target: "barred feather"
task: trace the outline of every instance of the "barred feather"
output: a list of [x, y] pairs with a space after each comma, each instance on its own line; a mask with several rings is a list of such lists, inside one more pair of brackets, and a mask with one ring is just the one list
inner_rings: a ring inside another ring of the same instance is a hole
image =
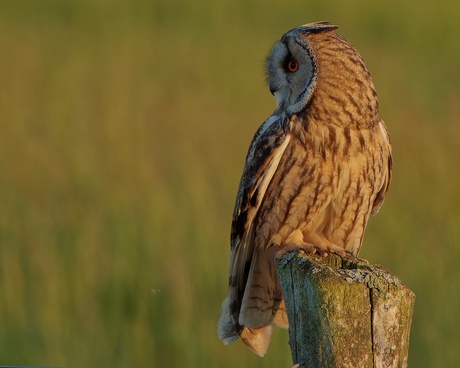
[[[379, 115], [377, 97], [370, 75], [359, 53], [345, 40], [335, 32], [336, 27], [323, 22], [300, 26], [286, 33], [274, 47], [267, 61], [267, 81], [278, 102], [278, 108], [260, 127], [251, 142], [237, 196], [232, 225], [228, 298], [224, 301], [218, 327], [218, 336], [226, 344], [239, 338], [254, 352], [263, 356], [268, 348], [272, 325], [287, 327], [288, 323], [282, 294], [273, 262], [275, 254], [296, 247], [311, 252], [344, 254], [345, 250], [357, 255], [361, 248], [365, 229], [370, 215], [377, 213], [383, 202], [391, 180], [392, 162], [390, 139], [386, 127]], [[299, 68], [288, 69], [293, 65]]]

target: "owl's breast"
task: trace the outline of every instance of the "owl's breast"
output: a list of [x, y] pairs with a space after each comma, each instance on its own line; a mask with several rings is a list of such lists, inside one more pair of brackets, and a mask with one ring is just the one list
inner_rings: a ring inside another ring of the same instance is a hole
[[[328, 134], [336, 138], [341, 134], [348, 143], [336, 144], [325, 139], [313, 141], [308, 139], [299, 139], [292, 137], [267, 188], [256, 218], [255, 237], [256, 246], [267, 248], [273, 245], [282, 245], [291, 240], [293, 233], [303, 232], [305, 241], [324, 241], [349, 250], [356, 254], [360, 249], [365, 228], [372, 208], [372, 204], [381, 185], [377, 162], [381, 160], [377, 151], [365, 145], [368, 135], [352, 131], [347, 133], [342, 130], [334, 135]], [[349, 149], [343, 149], [346, 145]]]
[[277, 169], [266, 191], [257, 216], [255, 237], [256, 245], [268, 248], [271, 244], [282, 245], [295, 229], [314, 229], [322, 220], [322, 213], [335, 194], [338, 179], [335, 173], [333, 160], [323, 156], [320, 152], [316, 152], [309, 147], [304, 145], [299, 139], [291, 139], [281, 159]]

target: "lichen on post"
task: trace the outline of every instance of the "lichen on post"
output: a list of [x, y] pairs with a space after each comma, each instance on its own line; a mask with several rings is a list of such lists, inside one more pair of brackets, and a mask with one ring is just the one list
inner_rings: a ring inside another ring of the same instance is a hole
[[407, 366], [410, 327], [415, 299], [415, 295], [397, 278], [382, 266], [376, 265], [369, 265], [367, 261], [356, 258], [343, 258], [334, 254], [323, 257], [294, 252], [286, 254], [278, 263], [277, 270], [284, 297], [289, 320], [289, 340], [294, 364], [309, 368], [358, 367], [373, 367], [398, 368]]

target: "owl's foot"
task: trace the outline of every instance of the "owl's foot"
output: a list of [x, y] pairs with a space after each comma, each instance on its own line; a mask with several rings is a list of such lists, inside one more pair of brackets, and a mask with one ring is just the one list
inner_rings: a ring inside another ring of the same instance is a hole
[[278, 243], [280, 244], [273, 249], [279, 249], [275, 254], [274, 259], [277, 263], [285, 254], [292, 252], [303, 252], [309, 255], [317, 254], [324, 257], [331, 253], [344, 257], [352, 255], [350, 252], [326, 239], [325, 235], [312, 233], [304, 234], [300, 229], [296, 229], [289, 235], [284, 243]]
[[326, 245], [317, 245], [308, 243], [304, 243], [300, 245], [297, 244], [282, 246], [280, 250], [275, 253], [275, 262], [278, 262], [282, 257], [288, 253], [293, 252], [303, 252], [308, 255], [317, 254], [324, 257], [328, 256], [328, 254], [332, 253], [340, 255], [342, 257], [353, 255], [350, 252], [334, 244], [330, 243]]
[[351, 252], [347, 250], [332, 243], [327, 243], [329, 244], [319, 246], [322, 248], [322, 253], [319, 253], [323, 256], [327, 256], [329, 253], [333, 253], [341, 256], [342, 257], [351, 256], [352, 254]]
[[314, 244], [305, 243], [301, 245], [294, 244], [292, 245], [283, 245], [279, 251], [275, 255], [275, 260], [279, 260], [289, 253], [294, 252], [302, 252], [309, 255], [317, 254], [323, 256], [327, 256], [328, 254], [327, 250], [325, 247], [313, 245]]

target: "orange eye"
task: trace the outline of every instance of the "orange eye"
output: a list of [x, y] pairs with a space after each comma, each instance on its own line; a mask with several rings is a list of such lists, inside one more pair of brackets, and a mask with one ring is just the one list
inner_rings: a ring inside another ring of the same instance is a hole
[[290, 59], [287, 64], [287, 67], [288, 71], [293, 73], [297, 71], [299, 67], [299, 65], [297, 61], [293, 59]]

